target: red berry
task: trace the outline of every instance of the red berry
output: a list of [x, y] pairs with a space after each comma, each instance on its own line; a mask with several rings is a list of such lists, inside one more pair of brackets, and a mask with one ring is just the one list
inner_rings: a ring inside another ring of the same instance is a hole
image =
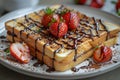
[[57, 14], [53, 14], [52, 19], [54, 19], [56, 23], [57, 21], [59, 24], [60, 20], [59, 15]]
[[117, 12], [120, 8], [120, 0], [119, 0], [116, 5], [116, 10]]
[[109, 61], [112, 57], [112, 51], [109, 47], [103, 46], [102, 46], [98, 48], [94, 51], [93, 56], [94, 61], [98, 63], [101, 63]]
[[10, 54], [17, 60], [21, 63], [28, 63], [30, 60], [31, 59], [29, 47], [24, 43], [21, 43], [23, 44], [16, 42], [18, 43], [14, 43], [10, 45]]
[[48, 23], [50, 23], [52, 18], [52, 15], [46, 14], [45, 14], [42, 19], [42, 25], [44, 26], [48, 26]]
[[51, 34], [55, 36], [56, 37], [62, 37], [66, 34], [68, 30], [68, 25], [67, 27], [66, 23], [62, 22], [61, 23], [55, 22], [56, 23], [52, 23], [50, 27], [49, 27]]
[[42, 25], [45, 26], [50, 26], [48, 25], [52, 20], [53, 19], [55, 19], [53, 20], [58, 22], [60, 21], [59, 15], [55, 14], [45, 14], [42, 19]]
[[72, 29], [76, 29], [79, 23], [79, 19], [77, 13], [73, 12], [67, 12], [63, 14], [62, 15], [62, 16], [65, 21], [65, 22], [68, 26], [68, 28], [72, 30]]
[[92, 1], [90, 5], [90, 6], [95, 8], [99, 8], [103, 7], [105, 0], [92, 0]]
[[65, 21], [65, 22], [68, 26], [70, 20], [70, 16], [71, 14], [72, 13], [68, 12], [62, 15], [62, 16]]
[[69, 27], [68, 25], [69, 29], [73, 30], [71, 29], [76, 29], [78, 26], [79, 22], [79, 18], [77, 14], [78, 13], [72, 12], [71, 13], [71, 14], [69, 22]]
[[86, 0], [76, 0], [74, 1], [78, 4], [81, 4], [82, 5], [86, 3]]

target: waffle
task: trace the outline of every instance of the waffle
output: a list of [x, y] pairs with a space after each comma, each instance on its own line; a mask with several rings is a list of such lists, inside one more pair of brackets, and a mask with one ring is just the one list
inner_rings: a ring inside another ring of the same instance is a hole
[[56, 13], [59, 13], [60, 10], [65, 9], [65, 8], [73, 11], [77, 13], [80, 19], [80, 23], [78, 28], [74, 31], [68, 31], [68, 33], [62, 38], [56, 38], [50, 34], [48, 29], [44, 29], [44, 26], [41, 25], [41, 21], [42, 17], [45, 13], [44, 10], [42, 10], [35, 12], [29, 14], [18, 18], [16, 19], [10, 20], [5, 23], [6, 28], [7, 32], [7, 39], [12, 42], [18, 42], [23, 41], [29, 45], [31, 52], [32, 55], [36, 57], [43, 62], [49, 66], [53, 68], [58, 71], [64, 71], [69, 69], [82, 62], [91, 56], [95, 47], [102, 44], [109, 46], [116, 44], [118, 36], [118, 33], [120, 30], [119, 26], [111, 23], [110, 22], [106, 22], [99, 19], [95, 19], [94, 17], [89, 17], [84, 14], [62, 5], [55, 5], [50, 7], [52, 10], [56, 10]]

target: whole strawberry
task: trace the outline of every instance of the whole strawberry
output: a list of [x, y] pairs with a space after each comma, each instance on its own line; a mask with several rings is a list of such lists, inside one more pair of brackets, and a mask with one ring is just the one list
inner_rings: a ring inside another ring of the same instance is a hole
[[120, 15], [120, 0], [116, 1], [111, 1], [111, 3], [115, 4], [116, 13], [117, 13], [119, 17]]
[[79, 18], [77, 13], [73, 12], [71, 12], [71, 14], [69, 24], [69, 29], [72, 30], [77, 28], [79, 24]]
[[64, 19], [66, 24], [68, 25], [70, 20], [71, 13], [70, 12], [66, 12], [62, 14], [62, 18]]
[[49, 24], [51, 21], [53, 19], [59, 22], [60, 20], [59, 15], [54, 13], [54, 11], [53, 11], [49, 8], [48, 7], [45, 11], [45, 13], [42, 19], [42, 25], [46, 27], [47, 26], [49, 26]]
[[118, 0], [118, 2], [116, 4], [116, 10], [118, 15], [120, 16], [120, 0]]
[[90, 6], [96, 8], [102, 8], [104, 6], [105, 0], [92, 0]]
[[65, 22], [59, 22], [61, 23], [55, 22], [54, 22], [50, 25], [49, 29], [52, 35], [54, 35], [54, 36], [59, 38], [64, 36], [67, 32], [68, 31], [68, 27]]
[[63, 19], [64, 19], [66, 24], [67, 24], [69, 29], [72, 30], [77, 28], [79, 23], [79, 18], [76, 12], [72, 12], [68, 11], [70, 12], [64, 12], [64, 14], [62, 14]]

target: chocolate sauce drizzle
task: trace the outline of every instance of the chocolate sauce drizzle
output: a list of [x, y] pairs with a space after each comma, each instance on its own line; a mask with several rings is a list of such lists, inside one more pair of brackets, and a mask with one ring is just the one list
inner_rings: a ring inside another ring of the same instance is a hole
[[77, 39], [75, 39], [74, 42], [74, 48], [75, 52], [74, 61], [76, 61], [77, 57]]
[[43, 17], [40, 15], [38, 14], [40, 13], [34, 12], [34, 14], [40, 17]]
[[96, 21], [94, 17], [92, 17], [92, 18], [94, 22], [94, 24], [93, 24], [95, 27], [98, 37], [100, 37], [99, 34], [98, 30], [99, 32], [99, 27], [97, 22]]
[[109, 35], [110, 33], [107, 28], [102, 22], [100, 19], [98, 20], [99, 22], [104, 28], [107, 33], [106, 41], [107, 40], [109, 39]]
[[42, 57], [42, 63], [45, 63], [43, 62], [44, 60], [45, 50], [46, 46], [49, 46], [50, 45], [49, 42], [45, 43], [43, 46]]
[[12, 31], [12, 41], [15, 42], [14, 37], [14, 26], [12, 29], [13, 33]]
[[0, 39], [5, 39], [7, 37], [3, 35], [1, 37], [0, 35]]
[[[64, 37], [64, 39], [68, 39], [70, 41], [66, 41], [62, 40], [61, 43], [58, 43], [56, 38], [50, 35], [49, 31], [48, 34], [43, 31], [45, 30], [44, 26], [42, 26], [40, 22], [35, 20], [30, 17], [29, 18], [26, 14], [24, 17], [25, 19], [25, 23], [29, 24], [26, 26], [25, 24], [18, 22], [14, 20], [16, 22], [24, 27], [24, 29], [20, 31], [20, 37], [22, 40], [22, 33], [25, 31], [30, 31], [32, 32], [27, 34], [27, 38], [28, 38], [30, 34], [38, 34], [39, 32], [40, 37], [36, 38], [35, 41], [35, 46], [34, 44], [35, 50], [35, 56], [37, 56], [36, 52], [37, 50], [37, 41], [43, 39], [41, 38], [45, 38], [49, 41], [47, 42], [43, 45], [43, 50], [41, 51], [42, 53], [42, 64], [44, 63], [44, 59], [45, 51], [46, 46], [50, 46], [53, 42], [54, 43], [60, 46], [59, 48], [54, 51], [52, 61], [52, 66], [48, 71], [51, 69], [52, 70], [54, 70], [55, 56], [56, 54], [60, 52], [62, 48], [71, 49], [75, 51], [75, 53], [73, 61], [76, 61], [78, 56], [77, 55], [77, 49], [79, 44], [83, 42], [83, 40], [82, 42], [83, 38], [89, 38], [93, 40], [94, 42], [94, 37], [100, 37], [99, 32], [100, 31], [102, 30], [99, 29], [99, 25], [102, 25], [104, 28], [103, 32], [104, 31], [106, 31], [108, 35], [106, 38], [106, 40], [107, 40], [109, 36], [109, 32], [106, 27], [102, 22], [101, 20], [95, 20], [95, 19], [93, 16], [92, 19], [94, 22], [94, 24], [90, 24], [86, 17], [80, 20], [80, 26], [77, 26], [79, 27], [75, 30], [77, 31], [70, 32], [72, 31], [68, 31], [68, 32]], [[34, 30], [30, 29], [34, 27], [39, 27], [41, 30], [38, 32]], [[96, 35], [93, 34], [92, 30], [95, 30], [96, 31]], [[37, 13], [35, 11], [35, 15], [40, 16], [38, 17], [42, 17]], [[67, 44], [67, 46], [66, 47], [62, 44]], [[14, 35], [14, 28], [13, 26], [13, 32], [12, 32]], [[13, 38], [13, 43], [14, 41], [14, 37], [12, 34]], [[58, 33], [59, 33], [59, 26], [58, 28]], [[75, 36], [72, 36], [72, 34], [75, 34]], [[70, 44], [71, 41], [74, 44]], [[63, 6], [59, 7], [62, 8], [63, 8]], [[84, 24], [82, 23], [83, 21], [84, 23]], [[59, 34], [58, 34], [57, 34], [58, 37]]]
[[40, 38], [42, 37], [39, 37], [35, 39], [35, 49], [34, 47], [35, 53], [35, 58], [37, 56], [37, 52], [36, 54], [37, 50], [37, 41], [42, 39]]

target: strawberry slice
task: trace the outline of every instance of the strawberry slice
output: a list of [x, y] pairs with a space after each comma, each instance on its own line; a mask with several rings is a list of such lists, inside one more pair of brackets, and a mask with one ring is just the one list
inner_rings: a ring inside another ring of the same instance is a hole
[[109, 61], [112, 57], [112, 51], [109, 47], [103, 46], [102, 46], [98, 48], [94, 51], [93, 56], [94, 61], [98, 63], [101, 63]]
[[28, 63], [29, 62], [31, 58], [30, 53], [30, 51], [28, 47], [25, 43], [17, 43], [19, 42], [11, 44], [10, 49], [10, 53], [15, 59], [16, 57], [16, 61], [17, 60], [21, 63]]
[[71, 12], [71, 14], [69, 24], [69, 29], [71, 29], [72, 30], [77, 28], [79, 24], [79, 19], [77, 13], [73, 12]]
[[58, 23], [59, 22], [54, 22], [54, 24], [53, 22], [49, 28], [51, 33], [52, 34], [56, 37], [62, 37], [66, 34], [68, 30], [68, 25], [67, 27], [66, 23], [62, 22]]

